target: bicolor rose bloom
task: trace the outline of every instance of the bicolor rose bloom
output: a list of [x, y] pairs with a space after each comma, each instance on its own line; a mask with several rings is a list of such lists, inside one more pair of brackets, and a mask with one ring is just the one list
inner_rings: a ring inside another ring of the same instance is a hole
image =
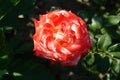
[[87, 29], [86, 23], [79, 17], [70, 11], [62, 10], [56, 10], [54, 11], [46, 13], [48, 14], [41, 15], [39, 16], [40, 20], [41, 21], [36, 20], [36, 19], [34, 20], [35, 28], [35, 33], [33, 37], [34, 45], [34, 47], [35, 55], [39, 57], [44, 58], [50, 59], [51, 62], [59, 62], [64, 66], [74, 66], [78, 63], [80, 58], [85, 54], [88, 53], [89, 50], [92, 44], [91, 43], [90, 37], [88, 32]]

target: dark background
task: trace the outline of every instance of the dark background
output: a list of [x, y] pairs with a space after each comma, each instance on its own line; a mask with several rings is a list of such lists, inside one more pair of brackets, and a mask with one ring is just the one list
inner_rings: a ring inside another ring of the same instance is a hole
[[[118, 0], [0, 0], [0, 80], [91, 80], [120, 80], [120, 1]], [[57, 9], [62, 9], [69, 10], [73, 12], [80, 17], [85, 20], [88, 26], [88, 30], [90, 34], [93, 44], [92, 48], [90, 50], [89, 54], [86, 55], [80, 60], [78, 65], [73, 67], [69, 66], [63, 67], [58, 63], [54, 65], [49, 64], [49, 60], [36, 57], [34, 54], [33, 49], [33, 43], [32, 36], [35, 32], [34, 27], [33, 18], [35, 18], [39, 20], [39, 14], [45, 14], [46, 12], [55, 10]]]

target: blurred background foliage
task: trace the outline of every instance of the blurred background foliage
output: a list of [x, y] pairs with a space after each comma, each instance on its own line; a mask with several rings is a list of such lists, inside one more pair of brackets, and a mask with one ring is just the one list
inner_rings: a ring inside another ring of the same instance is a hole
[[[90, 80], [88, 79], [95, 80], [120, 80], [120, 0], [0, 0], [0, 80], [54, 80]], [[48, 11], [56, 10], [57, 9], [63, 9], [70, 10], [76, 14], [81, 17], [86, 21], [90, 35], [91, 38], [93, 42], [93, 45], [89, 53], [90, 54], [85, 55], [79, 62], [79, 64], [75, 67], [62, 67], [59, 63], [54, 65], [49, 65], [49, 60], [39, 58], [35, 56], [34, 57], [32, 36], [34, 33], [34, 25], [32, 19], [34, 18], [38, 19], [38, 15], [46, 13]]]

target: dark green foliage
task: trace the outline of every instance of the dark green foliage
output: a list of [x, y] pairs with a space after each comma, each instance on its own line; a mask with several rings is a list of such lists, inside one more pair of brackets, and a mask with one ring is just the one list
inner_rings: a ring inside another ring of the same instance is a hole
[[[120, 80], [120, 26], [120, 1], [118, 0], [62, 0], [9, 0], [0, 0], [0, 80]], [[34, 33], [34, 28], [32, 19], [34, 18], [38, 18], [38, 14], [42, 14], [47, 12], [48, 11], [52, 11], [57, 9], [63, 9], [70, 10], [75, 13], [86, 21], [90, 35], [93, 45], [90, 50], [89, 53], [82, 58], [81, 59], [79, 63], [76, 67], [63, 67], [58, 63], [54, 65], [50, 65], [49, 60], [38, 58], [35, 55], [34, 57], [32, 36]]]

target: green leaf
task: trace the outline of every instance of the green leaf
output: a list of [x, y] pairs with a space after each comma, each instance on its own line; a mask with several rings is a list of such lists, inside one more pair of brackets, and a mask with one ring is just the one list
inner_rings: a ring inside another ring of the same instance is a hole
[[98, 50], [103, 51], [107, 50], [108, 48], [111, 44], [112, 43], [111, 38], [108, 34], [103, 34], [105, 35], [101, 35], [98, 39], [97, 45], [98, 49]]
[[95, 64], [96, 60], [95, 62], [95, 57], [94, 53], [90, 53], [83, 58], [82, 59], [82, 63], [81, 61], [82, 65], [86, 68], [85, 69], [92, 73], [96, 74], [99, 73]]
[[95, 33], [99, 33], [100, 30], [102, 26], [103, 21], [102, 23], [102, 18], [100, 17], [94, 17], [93, 19], [92, 17], [92, 22], [89, 26], [88, 28], [93, 32]]
[[8, 55], [4, 55], [0, 57], [0, 59], [2, 59], [3, 60], [8, 58]]
[[89, 54], [85, 56], [84, 60], [88, 66], [92, 66], [94, 64], [95, 60], [94, 54], [90, 53]]
[[[104, 32], [110, 35], [112, 39], [119, 40], [120, 40], [120, 36], [119, 32], [120, 32], [119, 26], [111, 26], [109, 27], [104, 27], [105, 32], [104, 30]], [[116, 42], [116, 41], [115, 40], [115, 42]]]
[[21, 1], [19, 0], [10, 0], [13, 5], [14, 3], [14, 7], [15, 6]]
[[109, 52], [109, 54], [113, 57], [120, 59], [120, 52]]
[[6, 26], [2, 28], [6, 31], [13, 30], [13, 27], [9, 26]]
[[114, 15], [109, 15], [111, 16], [107, 16], [106, 19], [105, 23], [103, 24], [106, 26], [110, 26], [117, 25], [120, 21], [120, 16]]
[[108, 50], [112, 52], [120, 52], [120, 43], [116, 44], [115, 44], [109, 47]]
[[118, 59], [114, 59], [111, 66], [112, 70], [117, 74], [120, 74], [120, 60]]

